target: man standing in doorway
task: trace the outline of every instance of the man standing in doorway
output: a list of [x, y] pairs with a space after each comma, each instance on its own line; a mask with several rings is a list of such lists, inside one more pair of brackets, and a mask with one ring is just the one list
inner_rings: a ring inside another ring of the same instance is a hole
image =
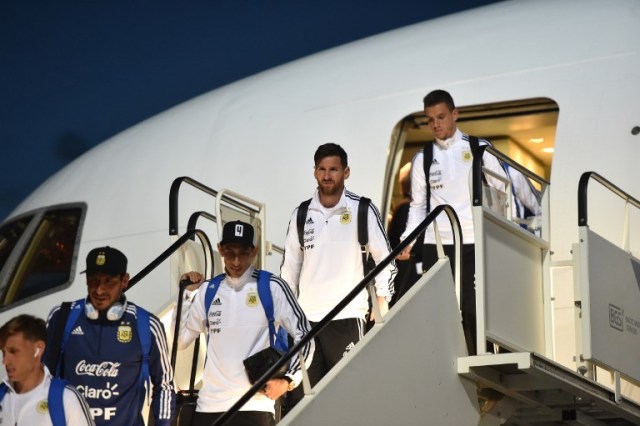
[[[474, 232], [469, 178], [473, 160], [474, 151], [477, 146], [490, 145], [488, 141], [470, 136], [460, 131], [457, 127], [458, 111], [450, 94], [443, 90], [433, 90], [424, 99], [424, 109], [428, 124], [435, 136], [435, 141], [427, 144], [424, 149], [432, 149], [432, 160], [430, 165], [424, 165], [424, 151], [418, 152], [412, 161], [411, 174], [411, 201], [407, 225], [402, 237], [403, 241], [425, 218], [429, 211], [440, 205], [449, 204], [456, 212], [460, 223], [463, 243], [461, 258], [461, 307], [463, 328], [469, 354], [474, 355], [476, 351], [475, 265]], [[452, 268], [455, 263], [455, 255], [453, 233], [446, 215], [440, 215], [436, 220], [444, 248], [445, 254], [449, 257]], [[434, 228], [431, 224], [425, 232], [424, 245], [423, 269], [427, 270], [438, 261]], [[540, 209], [537, 199], [528, 187], [514, 185], [515, 196], [532, 210], [539, 213]], [[483, 166], [501, 176], [507, 176], [498, 159], [486, 153], [483, 157]], [[505, 190], [504, 182], [486, 174], [487, 183], [501, 191]], [[398, 257], [399, 261], [408, 259], [413, 245], [409, 245]], [[429, 172], [429, 176], [425, 178], [425, 167]]]

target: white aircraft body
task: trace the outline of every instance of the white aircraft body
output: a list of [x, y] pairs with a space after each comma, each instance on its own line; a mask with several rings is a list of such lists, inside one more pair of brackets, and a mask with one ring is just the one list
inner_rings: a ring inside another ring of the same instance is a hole
[[[431, 137], [421, 121], [422, 97], [435, 88], [449, 90], [461, 112], [460, 129], [491, 140], [551, 183], [544, 191], [548, 201], [546, 263], [550, 289], [552, 334], [545, 337], [546, 346], [540, 354], [573, 372], [582, 364], [574, 359], [581, 336], [575, 325], [578, 271], [575, 254], [582, 236], [578, 221], [578, 184], [583, 172], [594, 171], [634, 197], [640, 196], [640, 81], [637, 74], [640, 69], [640, 2], [633, 0], [540, 0], [536, 1], [506, 1], [406, 27], [303, 58], [199, 96], [120, 133], [86, 153], [46, 181], [14, 210], [0, 231], [2, 309], [0, 323], [22, 312], [45, 316], [56, 303], [85, 297], [84, 260], [90, 249], [109, 244], [127, 253], [131, 275], [141, 270], [178, 238], [169, 234], [169, 190], [175, 178], [188, 176], [215, 190], [227, 189], [264, 205], [263, 240], [282, 247], [292, 209], [314, 192], [313, 153], [322, 142], [337, 142], [347, 150], [352, 174], [346, 183], [349, 190], [372, 198], [382, 212], [388, 213], [398, 195], [397, 171]], [[609, 190], [589, 187], [589, 226], [631, 256], [640, 250], [638, 210]], [[20, 284], [38, 264], [36, 243], [56, 234], [39, 220], [55, 221], [58, 217], [70, 217], [64, 225], [79, 230], [63, 244], [53, 243], [67, 263], [60, 282], [50, 289]], [[198, 264], [175, 259], [162, 263], [128, 293], [128, 298], [161, 315], [171, 309], [177, 290], [176, 280], [180, 271]], [[195, 211], [215, 212], [215, 199], [182, 185], [177, 234], [185, 232], [189, 216]], [[631, 400], [636, 374], [623, 369], [621, 375], [631, 390], [619, 400]], [[640, 317], [640, 303], [627, 307], [624, 328]], [[538, 137], [555, 149], [552, 155], [541, 153], [529, 140]], [[267, 268], [277, 272], [282, 256], [275, 250], [265, 261]], [[212, 225], [204, 225], [214, 244], [218, 235]], [[515, 343], [511, 349], [528, 350]], [[396, 348], [395, 361], [402, 357]]]

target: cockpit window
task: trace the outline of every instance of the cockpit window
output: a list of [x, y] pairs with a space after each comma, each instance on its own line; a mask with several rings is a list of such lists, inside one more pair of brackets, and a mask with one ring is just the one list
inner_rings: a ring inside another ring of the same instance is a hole
[[31, 220], [34, 216], [27, 216], [16, 220], [4, 226], [0, 230], [0, 270], [2, 270], [7, 261]]
[[67, 206], [50, 207], [26, 218], [21, 218], [4, 225], [0, 230], [0, 244], [7, 244], [0, 248], [0, 258], [2, 262], [0, 276], [1, 308], [48, 294], [53, 291], [60, 290], [69, 285], [73, 277], [82, 221], [84, 216], [85, 206]]

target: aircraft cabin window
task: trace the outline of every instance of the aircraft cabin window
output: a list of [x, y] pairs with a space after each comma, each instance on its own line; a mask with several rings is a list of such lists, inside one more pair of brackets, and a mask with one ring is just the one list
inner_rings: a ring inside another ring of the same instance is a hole
[[[1, 263], [0, 288], [3, 308], [13, 304], [49, 294], [56, 289], [60, 290], [71, 283], [75, 266], [82, 220], [86, 209], [85, 205], [71, 207], [67, 205], [47, 209], [27, 218], [22, 218], [4, 225], [0, 230], [0, 258]], [[14, 259], [10, 258], [13, 248], [17, 250]]]

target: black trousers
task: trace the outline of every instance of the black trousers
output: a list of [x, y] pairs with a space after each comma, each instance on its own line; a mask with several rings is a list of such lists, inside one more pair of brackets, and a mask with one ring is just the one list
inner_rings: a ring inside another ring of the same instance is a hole
[[394, 293], [391, 302], [389, 303], [389, 307], [393, 307], [415, 283], [420, 277], [415, 265], [420, 261], [419, 257], [415, 257], [413, 250], [410, 259], [406, 260], [396, 260], [397, 273], [394, 282]]
[[[275, 420], [273, 414], [269, 412], [255, 411], [239, 411], [224, 424], [230, 426], [275, 426]], [[219, 419], [224, 413], [212, 413], [198, 412], [196, 411], [193, 416], [191, 426], [210, 426], [215, 421]]]
[[[462, 246], [461, 251], [461, 298], [460, 303], [462, 318], [462, 323], [469, 355], [476, 355], [476, 313], [475, 272], [475, 249], [473, 244], [467, 244]], [[423, 254], [423, 268], [425, 271], [432, 267], [438, 260], [436, 244], [425, 244]], [[452, 245], [443, 245], [444, 253], [450, 260], [452, 274], [455, 274], [455, 247]]]
[[[358, 318], [347, 318], [329, 322], [319, 334], [314, 339], [315, 345], [315, 349], [312, 361], [308, 371], [307, 369], [311, 387], [315, 386], [334, 365], [338, 363], [343, 356], [351, 350], [364, 334], [365, 320]], [[283, 409], [283, 416], [295, 406], [304, 396], [303, 386], [300, 383], [294, 390], [286, 395], [286, 400]], [[311, 322], [313, 328], [317, 323]]]

